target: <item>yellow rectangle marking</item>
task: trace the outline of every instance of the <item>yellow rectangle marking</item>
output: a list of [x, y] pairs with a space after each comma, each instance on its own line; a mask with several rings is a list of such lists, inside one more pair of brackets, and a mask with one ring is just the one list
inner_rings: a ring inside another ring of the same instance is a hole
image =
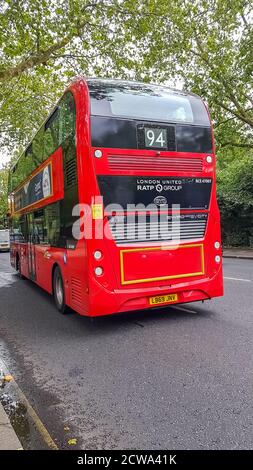
[[124, 253], [134, 252], [153, 251], [174, 250], [178, 248], [178, 246], [174, 246], [170, 245], [164, 246], [153, 247], [137, 248], [120, 250], [120, 266], [121, 284], [126, 285], [140, 283], [151, 282], [172, 279], [176, 279], [189, 277], [198, 276], [205, 274], [204, 248], [203, 244], [189, 244], [185, 245], [180, 245], [179, 248], [184, 248], [199, 247], [201, 251], [201, 271], [197, 272], [181, 274], [177, 275], [172, 275], [159, 277], [138, 279], [134, 280], [130, 280], [126, 281], [124, 271]]

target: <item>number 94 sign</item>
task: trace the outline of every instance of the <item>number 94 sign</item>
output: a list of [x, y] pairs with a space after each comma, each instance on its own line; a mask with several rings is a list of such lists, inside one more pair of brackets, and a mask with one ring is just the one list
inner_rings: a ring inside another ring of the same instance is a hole
[[145, 147], [152, 148], [156, 148], [167, 149], [167, 133], [166, 129], [154, 128], [144, 128], [145, 143]]

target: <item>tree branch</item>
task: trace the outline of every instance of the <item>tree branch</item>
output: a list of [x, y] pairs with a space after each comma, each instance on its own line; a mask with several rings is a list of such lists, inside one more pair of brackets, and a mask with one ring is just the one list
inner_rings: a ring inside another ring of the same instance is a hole
[[42, 51], [36, 54], [31, 55], [30, 57], [24, 60], [15, 66], [11, 68], [6, 70], [0, 71], [0, 81], [4, 82], [20, 75], [26, 70], [46, 62], [49, 60], [53, 53], [63, 48], [70, 42], [74, 35], [69, 35], [57, 43], [48, 48], [46, 51]]
[[242, 115], [238, 112], [232, 108], [229, 107], [223, 103], [218, 100], [213, 100], [216, 104], [224, 109], [236, 117], [241, 121], [242, 121], [247, 124], [252, 128], [253, 128], [253, 119], [251, 119], [247, 116], [246, 115]]
[[[29, 69], [33, 68], [38, 65], [47, 63], [52, 56], [54, 52], [64, 48], [74, 37], [80, 37], [83, 29], [88, 23], [87, 19], [82, 21], [78, 18], [76, 25], [77, 30], [71, 34], [67, 35], [62, 39], [51, 46], [45, 50], [38, 50], [33, 54], [29, 57], [23, 60], [18, 64], [14, 66], [4, 70], [0, 71], [0, 82], [3, 82], [19, 76], [25, 71]], [[88, 9], [93, 7], [97, 7], [99, 4], [95, 2], [93, 4], [92, 2], [85, 5], [82, 10], [83, 12]]]
[[[236, 108], [236, 110], [226, 107], [217, 101], [216, 103], [221, 106], [229, 112], [253, 128], [253, 120], [247, 114], [247, 110], [243, 109], [228, 83], [224, 79], [220, 73], [216, 72], [218, 78], [222, 84], [224, 88], [228, 98], [229, 98]], [[213, 65], [209, 61], [206, 56], [204, 48], [195, 31], [195, 38], [197, 46], [200, 52], [195, 51], [194, 49], [191, 49], [191, 52], [205, 62], [208, 67], [212, 70], [214, 70]]]
[[214, 128], [215, 129], [216, 129], [222, 125], [227, 123], [228, 122], [229, 122], [235, 119], [235, 116], [233, 116], [223, 121], [218, 122], [218, 123], [213, 126]]
[[241, 13], [241, 17], [246, 28], [249, 28], [250, 26], [244, 14], [245, 13]]
[[253, 149], [253, 143], [244, 143], [228, 142], [224, 142], [226, 143], [221, 143], [220, 146], [222, 148], [228, 146], [230, 146], [240, 148], [249, 148]]

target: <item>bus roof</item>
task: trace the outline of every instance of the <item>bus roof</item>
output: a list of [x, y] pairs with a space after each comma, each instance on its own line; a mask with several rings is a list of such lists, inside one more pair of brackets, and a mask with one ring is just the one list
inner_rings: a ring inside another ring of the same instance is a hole
[[[69, 85], [66, 90], [68, 90], [71, 85], [73, 86], [79, 82], [86, 82], [88, 86], [104, 87], [114, 87], [120, 89], [137, 89], [142, 92], [156, 90], [170, 92], [175, 95], [184, 96], [191, 96], [203, 100], [199, 96], [191, 92], [171, 88], [165, 85], [128, 80], [119, 79], [101, 78], [96, 77], [92, 78], [87, 77], [83, 76], [76, 76]], [[24, 148], [24, 150], [10, 168], [10, 173], [14, 169], [23, 154], [29, 147], [37, 134], [41, 128], [55, 110], [62, 96], [62, 94], [57, 102], [43, 121], [27, 144]]]
[[151, 90], [160, 89], [158, 90], [169, 92], [183, 96], [193, 96], [202, 99], [198, 95], [188, 91], [175, 89], [162, 84], [150, 83], [135, 81], [130, 80], [99, 78], [84, 78], [79, 77], [75, 79], [78, 81], [82, 79], [86, 81], [88, 85], [94, 85], [104, 87], [108, 86], [109, 87], [113, 87], [111, 86], [117, 87], [123, 89], [125, 87], [129, 89], [134, 89], [138, 88], [140, 91], [144, 91], [148, 89]]

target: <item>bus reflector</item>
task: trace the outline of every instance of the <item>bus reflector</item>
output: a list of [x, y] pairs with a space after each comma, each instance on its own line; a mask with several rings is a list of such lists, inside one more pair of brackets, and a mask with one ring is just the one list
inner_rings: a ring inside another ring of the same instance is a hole
[[93, 204], [92, 207], [92, 218], [95, 219], [103, 219], [103, 208], [102, 204]]

